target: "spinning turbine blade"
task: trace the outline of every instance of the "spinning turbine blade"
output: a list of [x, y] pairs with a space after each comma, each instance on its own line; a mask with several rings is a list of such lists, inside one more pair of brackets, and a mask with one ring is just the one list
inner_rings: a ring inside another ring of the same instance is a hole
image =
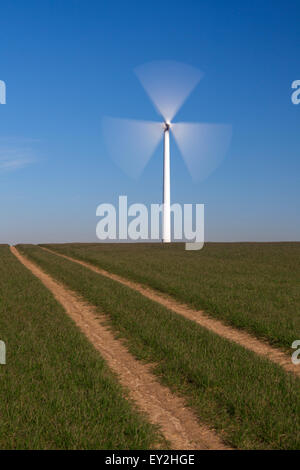
[[191, 66], [173, 61], [154, 61], [138, 67], [134, 70], [136, 74], [158, 111], [163, 117], [166, 122], [170, 122], [184, 102], [203, 76], [202, 72]]
[[178, 123], [171, 126], [176, 141], [192, 177], [196, 181], [203, 180], [212, 172], [216, 169], [225, 155], [230, 143], [232, 133], [232, 129], [231, 125], [200, 123]]
[[102, 129], [107, 148], [112, 158], [121, 169], [130, 176], [136, 178], [140, 175], [157, 146], [163, 135], [163, 127], [161, 123], [157, 122], [134, 120], [120, 119], [107, 117], [102, 120]]

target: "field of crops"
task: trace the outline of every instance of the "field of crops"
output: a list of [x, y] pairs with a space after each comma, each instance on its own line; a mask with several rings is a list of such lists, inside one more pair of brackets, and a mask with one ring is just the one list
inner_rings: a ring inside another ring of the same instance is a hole
[[76, 244], [44, 245], [54, 250], [94, 264], [108, 270], [148, 285], [162, 292], [167, 293], [236, 327], [245, 329], [264, 339], [289, 351], [293, 340], [300, 338], [300, 243], [250, 243], [218, 244], [208, 243], [201, 251], [185, 251], [182, 244], [172, 244], [165, 246], [158, 244]]
[[[180, 316], [129, 288], [79, 265], [32, 245], [20, 245], [18, 250], [52, 276], [98, 309], [99, 314], [105, 312], [108, 323], [117, 336], [124, 339], [130, 352], [140, 360], [156, 364], [154, 372], [160, 381], [185, 399], [187, 404], [196, 414], [199, 420], [214, 428], [228, 445], [243, 449], [295, 449], [300, 447], [300, 379], [287, 373], [280, 367], [244, 348], [221, 337]], [[141, 273], [143, 265], [149, 281], [156, 283], [163, 271], [171, 270], [170, 265], [188, 271], [188, 264], [178, 262], [189, 256], [192, 271], [196, 274], [196, 258], [199, 266], [200, 254], [182, 253], [182, 247], [169, 247], [165, 250], [161, 247], [136, 247], [136, 254], [133, 247], [67, 245], [54, 248], [74, 256], [85, 258], [108, 269], [112, 266], [124, 274], [135, 272], [132, 267], [135, 262]], [[258, 277], [266, 274], [268, 262], [262, 259], [264, 268], [258, 268]], [[219, 247], [211, 247], [216, 249], [216, 264], [226, 264], [218, 251]], [[216, 269], [215, 290], [220, 285], [222, 277]], [[237, 302], [246, 304], [245, 281], [244, 289]], [[270, 304], [267, 324], [271, 324], [272, 310]], [[161, 268], [155, 272], [150, 269], [151, 264]], [[209, 271], [207, 258], [202, 270]], [[185, 292], [188, 288], [188, 280], [184, 278]], [[171, 279], [180, 279], [177, 271]], [[283, 268], [281, 279], [288, 275]], [[247, 320], [252, 304], [245, 314]], [[208, 284], [212, 285], [213, 270]], [[297, 264], [292, 256], [289, 262]], [[260, 298], [257, 303], [263, 304], [264, 299]], [[250, 266], [246, 274], [251, 277]], [[174, 280], [172, 295], [176, 291]], [[258, 283], [257, 292], [263, 287]], [[274, 323], [278, 318], [274, 312]], [[252, 286], [255, 280], [252, 272]], [[232, 276], [238, 275], [233, 269]], [[271, 281], [265, 289], [267, 293]], [[273, 330], [279, 332], [278, 325]], [[219, 297], [215, 294], [213, 301]], [[236, 270], [239, 265], [236, 259]], [[298, 247], [292, 245], [291, 250]]]
[[0, 245], [0, 338], [7, 346], [7, 364], [0, 366], [0, 449], [140, 449], [171, 446], [160, 427], [153, 424], [150, 416], [133, 401], [115, 373], [45, 285], [16, 257], [18, 253], [95, 310], [95, 322], [105, 323], [114, 336], [129, 352], [134, 360], [150, 366], [155, 380], [181, 398], [200, 424], [216, 432], [225, 446], [241, 449], [300, 449], [300, 380], [297, 374], [287, 372], [278, 364], [178, 314], [132, 288], [58, 255], [62, 253], [143, 283], [196, 307], [237, 327], [246, 329], [287, 350], [293, 340], [300, 338], [299, 321], [299, 260], [300, 244], [210, 244], [202, 252], [185, 252], [182, 245], [121, 245], [87, 244], [47, 245], [54, 253], [33, 245], [19, 245], [16, 252]]

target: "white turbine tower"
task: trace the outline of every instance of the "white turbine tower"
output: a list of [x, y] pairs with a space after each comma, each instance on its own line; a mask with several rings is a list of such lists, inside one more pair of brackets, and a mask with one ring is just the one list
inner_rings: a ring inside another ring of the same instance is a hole
[[163, 242], [171, 242], [171, 224], [170, 201], [170, 140], [170, 123], [166, 122], [164, 128], [164, 159], [163, 182]]
[[110, 118], [103, 118], [103, 131], [108, 148], [114, 160], [125, 172], [134, 177], [139, 177], [162, 137], [164, 142], [163, 151], [163, 242], [167, 243], [171, 241], [171, 207], [170, 184], [170, 131], [173, 134], [189, 170], [194, 180], [203, 180], [216, 168], [225, 154], [231, 140], [231, 126], [223, 124], [195, 123], [171, 123], [174, 117], [184, 102], [201, 79], [203, 75], [198, 69], [184, 64], [172, 61], [156, 61], [137, 67], [135, 72], [158, 112], [163, 118], [163, 124], [157, 122]]

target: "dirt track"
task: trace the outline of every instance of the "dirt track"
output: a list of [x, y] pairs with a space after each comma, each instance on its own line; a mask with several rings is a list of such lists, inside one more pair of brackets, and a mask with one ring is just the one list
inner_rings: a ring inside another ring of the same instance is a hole
[[289, 356], [282, 351], [258, 339], [254, 336], [246, 332], [227, 325], [220, 321], [207, 316], [204, 312], [193, 309], [187, 305], [183, 304], [168, 296], [160, 293], [150, 288], [122, 277], [118, 275], [96, 267], [91, 264], [56, 252], [43, 247], [43, 249], [57, 255], [79, 264], [99, 274], [109, 278], [139, 292], [146, 297], [191, 320], [221, 336], [242, 346], [258, 354], [267, 358], [271, 361], [279, 365], [287, 371], [300, 376], [300, 368], [292, 363], [291, 356]]
[[166, 387], [162, 386], [151, 372], [151, 366], [143, 364], [132, 356], [121, 341], [115, 338], [112, 333], [102, 323], [102, 319], [105, 320], [105, 316], [100, 318], [94, 307], [81, 300], [76, 294], [57, 282], [28, 259], [19, 253], [15, 247], [11, 247], [12, 253], [48, 288], [70, 316], [108, 363], [109, 367], [118, 375], [120, 382], [129, 391], [129, 395], [143, 412], [147, 414], [149, 421], [159, 426], [165, 437], [170, 443], [172, 449], [228, 449], [215, 432], [204, 425], [200, 425], [193, 412], [185, 406], [184, 401], [175, 395]]

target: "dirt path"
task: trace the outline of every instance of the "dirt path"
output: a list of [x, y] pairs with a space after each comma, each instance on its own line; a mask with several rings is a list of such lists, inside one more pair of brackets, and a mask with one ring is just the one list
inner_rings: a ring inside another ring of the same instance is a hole
[[271, 361], [279, 365], [287, 371], [295, 374], [300, 377], [300, 367], [292, 363], [291, 356], [289, 356], [282, 351], [258, 339], [254, 336], [244, 331], [236, 329], [206, 315], [203, 311], [195, 310], [187, 305], [181, 303], [165, 294], [162, 294], [150, 288], [122, 277], [118, 275], [96, 267], [91, 264], [48, 249], [49, 248], [40, 247], [51, 253], [77, 263], [99, 274], [109, 278], [139, 292], [146, 297], [191, 320], [221, 336], [242, 346], [254, 352], [267, 358]]
[[52, 293], [56, 299], [62, 306], [108, 363], [109, 367], [117, 374], [122, 385], [127, 388], [130, 396], [141, 410], [147, 414], [149, 421], [156, 425], [159, 425], [165, 437], [170, 443], [172, 449], [185, 449], [189, 450], [200, 449], [228, 449], [216, 433], [204, 425], [200, 425], [193, 412], [185, 406], [184, 401], [175, 395], [166, 387], [161, 385], [151, 371], [151, 366], [143, 364], [132, 356], [121, 341], [114, 338], [113, 333], [100, 322], [105, 320], [105, 316], [99, 316], [94, 307], [81, 300], [78, 295], [58, 283], [36, 265], [19, 253], [15, 247], [11, 247], [12, 252], [24, 266], [28, 268]]

